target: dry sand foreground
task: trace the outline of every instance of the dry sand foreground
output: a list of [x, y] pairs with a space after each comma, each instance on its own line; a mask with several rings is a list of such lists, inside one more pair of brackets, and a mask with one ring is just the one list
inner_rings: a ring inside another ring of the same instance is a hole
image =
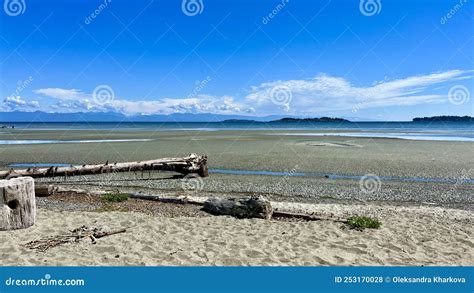
[[[73, 212], [39, 209], [36, 226], [27, 229], [0, 233], [1, 265], [8, 265], [191, 265], [386, 265], [474, 265], [474, 229], [472, 213], [467, 211], [429, 207], [416, 208], [368, 205], [364, 206], [347, 206], [331, 204], [306, 205], [294, 203], [290, 210], [317, 211], [321, 213], [332, 212], [341, 215], [356, 213], [377, 216], [383, 223], [382, 229], [359, 231], [341, 228], [342, 224], [328, 221], [286, 221], [251, 219], [241, 220], [223, 216], [166, 218], [130, 212]], [[25, 249], [21, 244], [43, 237], [64, 233], [81, 225], [107, 227], [112, 230], [125, 227], [132, 227], [125, 233], [98, 239], [96, 245], [87, 239], [75, 244], [68, 244], [53, 248], [44, 253]]]

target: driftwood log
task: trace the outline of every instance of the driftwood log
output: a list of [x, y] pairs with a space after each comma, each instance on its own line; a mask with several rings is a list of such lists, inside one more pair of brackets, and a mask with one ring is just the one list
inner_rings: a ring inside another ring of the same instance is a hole
[[34, 181], [32, 177], [21, 177], [19, 178], [15, 178], [8, 180], [0, 180], [0, 230], [10, 230], [27, 228], [34, 225], [36, 217], [36, 207]]
[[35, 185], [35, 197], [46, 197], [57, 194], [66, 193], [68, 194], [83, 195], [89, 196], [94, 195], [100, 196], [105, 194], [116, 193], [116, 191], [98, 190], [88, 190], [75, 188], [67, 186], [49, 185]]
[[59, 188], [53, 185], [35, 185], [35, 196], [38, 197], [47, 197], [52, 195], [58, 192], [59, 190]]
[[[221, 201], [230, 201], [227, 199], [218, 200], [212, 198], [196, 196], [171, 196], [171, 197], [160, 195], [146, 194], [139, 192], [141, 193], [132, 193], [128, 194], [130, 198], [155, 201], [166, 203], [185, 204], [191, 204], [203, 206], [207, 201], [206, 211], [216, 215], [222, 215], [221, 208], [220, 207], [217, 211], [214, 203]], [[343, 217], [339, 217], [332, 215], [320, 215], [313, 213], [297, 213], [285, 210], [280, 210], [278, 206], [281, 206], [282, 202], [270, 202], [273, 211], [271, 217], [276, 219], [283, 218], [300, 219], [306, 221], [330, 221], [343, 223], [347, 223], [347, 219]], [[47, 196], [56, 193], [73, 193], [91, 195], [102, 195], [108, 193], [107, 191], [90, 191], [65, 187], [61, 187], [53, 185], [48, 185], [44, 186], [36, 186], [36, 196]], [[233, 205], [235, 201], [245, 201], [250, 198], [241, 198], [239, 199], [231, 199], [231, 205]], [[42, 192], [44, 195], [38, 195], [38, 192]], [[277, 205], [277, 207], [273, 207], [273, 205]]]
[[188, 155], [190, 156], [179, 158], [167, 158], [145, 161], [114, 163], [108, 163], [96, 165], [88, 165], [64, 167], [34, 168], [19, 170], [0, 171], [0, 178], [11, 178], [23, 176], [27, 176], [35, 178], [45, 177], [66, 176], [83, 175], [107, 173], [119, 172], [142, 171], [156, 170], [167, 171], [174, 171], [186, 175], [186, 174], [195, 173], [202, 177], [208, 176], [207, 157], [194, 154]]
[[290, 212], [280, 211], [274, 211], [273, 216], [275, 218], [288, 218], [301, 219], [307, 221], [330, 221], [343, 223], [347, 223], [347, 219], [338, 217], [330, 216], [326, 216], [311, 214], [294, 213]]
[[138, 193], [134, 193], [129, 195], [130, 198], [132, 198], [148, 200], [156, 201], [166, 203], [186, 204], [189, 203], [186, 197], [166, 197], [155, 195], [146, 195]]
[[204, 204], [203, 210], [214, 215], [228, 215], [233, 216], [239, 218], [256, 218], [271, 219], [273, 211], [270, 201], [260, 196], [255, 197], [235, 199], [222, 199], [212, 198], [206, 201]]

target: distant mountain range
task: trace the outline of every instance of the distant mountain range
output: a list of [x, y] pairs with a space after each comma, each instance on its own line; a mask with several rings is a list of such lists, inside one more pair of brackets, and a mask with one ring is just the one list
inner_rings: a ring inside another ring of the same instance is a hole
[[184, 114], [180, 113], [167, 115], [141, 115], [127, 116], [120, 113], [110, 112], [89, 112], [85, 113], [81, 112], [71, 113], [50, 113], [38, 111], [34, 112], [26, 112], [15, 111], [11, 112], [0, 112], [0, 123], [27, 122], [29, 123], [34, 122], [38, 123], [45, 122], [119, 122], [202, 122], [219, 122], [232, 119], [246, 120], [265, 121], [280, 119], [286, 117], [281, 115], [276, 115], [260, 117], [237, 115], [202, 114]]
[[[355, 122], [360, 121], [377, 122], [372, 120], [352, 117], [336, 118], [327, 117], [313, 118], [290, 117], [287, 115], [273, 115], [257, 117], [255, 116], [233, 115], [226, 115], [205, 113], [199, 114], [191, 114], [179, 113], [167, 115], [141, 115], [127, 116], [120, 113], [112, 112], [90, 112], [60, 113], [50, 113], [38, 111], [34, 112], [28, 112], [15, 111], [11, 112], [0, 112], [0, 123], [12, 123], [16, 122], [31, 123], [42, 123], [61, 122], [65, 123], [110, 122], [116, 123], [121, 122], [125, 123], [128, 122], [226, 122], [230, 123], [235, 122], [306, 122]], [[434, 121], [455, 122], [474, 122], [474, 118], [469, 116], [436, 116], [432, 117], [418, 117], [413, 119], [413, 122], [430, 122]]]

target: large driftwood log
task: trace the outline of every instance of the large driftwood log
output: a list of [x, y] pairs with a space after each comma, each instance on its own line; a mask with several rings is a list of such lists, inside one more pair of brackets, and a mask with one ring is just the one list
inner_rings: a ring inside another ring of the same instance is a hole
[[34, 178], [45, 177], [66, 176], [83, 175], [107, 173], [118, 172], [143, 171], [155, 170], [170, 171], [178, 172], [184, 174], [197, 173], [199, 176], [204, 177], [208, 176], [207, 157], [194, 154], [188, 155], [190, 156], [179, 158], [166, 158], [154, 160], [134, 162], [108, 163], [97, 165], [88, 165], [64, 167], [34, 168], [19, 170], [0, 171], [0, 178], [11, 178], [23, 176], [29, 176]]
[[[222, 215], [223, 213], [214, 210], [215, 203], [210, 206], [212, 201], [216, 202], [216, 199], [198, 196], [173, 196], [169, 197], [160, 195], [146, 194], [140, 192], [138, 193], [130, 193], [128, 197], [137, 199], [146, 200], [157, 201], [165, 203], [190, 204], [199, 205], [203, 206], [207, 203], [206, 207], [207, 211], [217, 215]], [[273, 210], [271, 217], [274, 218], [288, 218], [299, 219], [307, 221], [330, 221], [344, 223], [349, 222], [346, 218], [334, 216], [335, 215], [324, 215], [290, 212], [292, 211], [279, 210], [278, 207], [283, 202], [269, 202]], [[45, 186], [36, 186], [35, 188], [36, 196], [47, 196], [56, 193], [60, 193], [64, 192], [69, 193], [73, 192], [73, 193], [93, 195], [102, 195], [108, 193], [107, 191], [90, 191], [66, 187], [62, 187], [51, 185]], [[238, 200], [243, 201], [248, 200], [248, 198], [237, 199]], [[232, 199], [231, 206], [236, 200]], [[39, 191], [43, 195], [38, 195]], [[276, 204], [276, 208], [272, 207]]]
[[34, 225], [36, 217], [36, 207], [34, 181], [32, 177], [21, 177], [19, 178], [15, 178], [8, 180], [0, 180], [0, 230], [9, 230], [26, 228]]
[[257, 197], [244, 198], [236, 199], [222, 199], [212, 198], [206, 201], [204, 204], [203, 210], [209, 213], [216, 215], [228, 215], [233, 216], [239, 218], [256, 218], [271, 219], [273, 211], [270, 201], [269, 201], [263, 197], [259, 196]]

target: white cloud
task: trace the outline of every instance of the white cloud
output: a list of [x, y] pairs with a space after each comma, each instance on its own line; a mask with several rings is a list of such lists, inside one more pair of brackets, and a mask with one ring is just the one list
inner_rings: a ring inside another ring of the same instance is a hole
[[83, 100], [71, 101], [63, 101], [61, 100], [55, 103], [50, 106], [53, 110], [60, 112], [86, 112], [94, 110], [98, 111], [105, 110], [102, 108], [95, 108], [93, 104], [87, 99], [81, 99]]
[[153, 101], [144, 101], [114, 100], [108, 105], [110, 108], [129, 115], [138, 114], [161, 114], [184, 113], [207, 113], [224, 114], [247, 113], [252, 110], [242, 104], [235, 102], [232, 97], [216, 97], [201, 95], [194, 98], [176, 99], [167, 98], [165, 99]]
[[[155, 100], [133, 100], [114, 97], [105, 103], [95, 103], [92, 94], [88, 94], [76, 89], [47, 88], [35, 90], [37, 94], [54, 99], [55, 103], [51, 106], [50, 110], [67, 112], [80, 111], [113, 111], [123, 113], [127, 115], [144, 114], [201, 113], [226, 114], [255, 114], [260, 115], [275, 114], [316, 115], [326, 112], [346, 111], [356, 109], [385, 107], [390, 106], [403, 106], [446, 102], [448, 90], [444, 90], [448, 83], [473, 78], [472, 71], [451, 70], [447, 71], [409, 77], [395, 80], [377, 82], [370, 86], [355, 86], [349, 81], [341, 77], [336, 77], [322, 74], [311, 79], [278, 81], [263, 83], [257, 86], [251, 87], [249, 94], [239, 99], [229, 96], [220, 96], [200, 95], [183, 98], [166, 98]], [[274, 95], [277, 89], [287, 89], [289, 97], [287, 101], [283, 103], [275, 102]]]
[[247, 103], [252, 103], [260, 110], [266, 112], [279, 111], [272, 99], [275, 89], [285, 88], [291, 97], [288, 106], [296, 113], [319, 113], [323, 111], [334, 111], [349, 110], [355, 108], [370, 108], [379, 107], [413, 105], [427, 103], [437, 103], [446, 101], [446, 94], [435, 94], [431, 93], [433, 86], [438, 86], [444, 83], [465, 79], [472, 78], [471, 71], [452, 70], [444, 72], [415, 76], [389, 81], [382, 81], [368, 87], [356, 87], [344, 78], [330, 76], [322, 74], [312, 79], [300, 80], [277, 81], [263, 84], [252, 88], [250, 93], [246, 98]]
[[38, 101], [32, 100], [34, 101], [27, 101], [23, 99], [19, 96], [10, 96], [6, 98], [5, 98], [3, 106], [4, 106], [5, 110], [14, 111], [16, 110], [21, 111], [28, 111], [34, 109], [39, 109], [40, 106]]
[[87, 95], [76, 89], [72, 89], [50, 88], [44, 88], [46, 89], [42, 89], [34, 90], [33, 92], [44, 96], [49, 97], [56, 99], [63, 100], [76, 100], [83, 99], [87, 97]]
[[71, 112], [80, 111], [110, 111], [119, 112], [127, 115], [146, 114], [198, 113], [232, 114], [239, 113], [250, 113], [252, 110], [239, 103], [235, 102], [233, 97], [226, 96], [222, 97], [216, 97], [205, 95], [199, 95], [189, 98], [178, 99], [168, 98], [157, 100], [143, 101], [145, 100], [133, 100], [119, 99], [114, 97], [104, 104], [95, 102], [92, 94], [86, 94], [81, 91], [74, 89], [48, 88], [36, 90], [33, 92], [59, 101], [51, 105], [51, 109], [55, 111]]

